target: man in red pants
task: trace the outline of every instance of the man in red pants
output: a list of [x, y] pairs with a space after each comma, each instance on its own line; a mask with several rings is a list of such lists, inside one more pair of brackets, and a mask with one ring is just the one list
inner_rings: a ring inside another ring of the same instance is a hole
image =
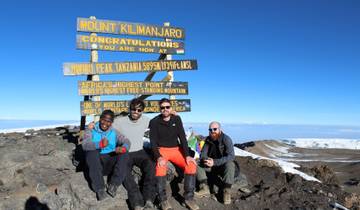
[[199, 208], [193, 198], [194, 197], [196, 168], [196, 162], [189, 154], [188, 146], [181, 118], [177, 115], [171, 115], [171, 104], [169, 99], [162, 98], [159, 103], [161, 114], [153, 118], [150, 122], [150, 140], [153, 152], [156, 162], [156, 177], [158, 180], [157, 185], [160, 201], [160, 205], [163, 210], [168, 210], [172, 208], [167, 199], [166, 192], [166, 183], [167, 161], [169, 161], [181, 168], [184, 173], [184, 193], [185, 205], [192, 210], [198, 210]]

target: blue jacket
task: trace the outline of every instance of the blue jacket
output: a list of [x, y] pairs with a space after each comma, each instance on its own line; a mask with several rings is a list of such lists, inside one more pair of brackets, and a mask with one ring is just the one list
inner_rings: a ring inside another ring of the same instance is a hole
[[[88, 128], [85, 132], [84, 138], [82, 143], [82, 147], [84, 151], [86, 151], [100, 149], [100, 154], [107, 154], [111, 152], [114, 152], [116, 147], [118, 146], [122, 146], [126, 148], [126, 151], [129, 151], [130, 147], [130, 141], [124, 136], [117, 132], [111, 127], [106, 131], [102, 131], [99, 126], [99, 122], [98, 121], [95, 125], [94, 129], [90, 130]], [[101, 149], [99, 144], [100, 144], [101, 139], [105, 137], [108, 139], [108, 145], [104, 148]]]

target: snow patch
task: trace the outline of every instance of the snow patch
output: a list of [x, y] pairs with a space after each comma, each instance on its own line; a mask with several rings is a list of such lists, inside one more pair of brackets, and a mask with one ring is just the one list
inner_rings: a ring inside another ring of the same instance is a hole
[[345, 149], [360, 150], [360, 139], [350, 139], [334, 138], [330, 139], [320, 138], [289, 138], [286, 140], [282, 140], [281, 142], [294, 146], [302, 148], [308, 148], [319, 149], [323, 148], [340, 149]]
[[269, 155], [275, 158], [275, 157], [279, 156], [286, 157], [295, 157], [299, 155], [300, 154], [296, 153], [288, 152], [289, 148], [289, 147], [282, 146], [278, 146], [274, 147], [269, 145], [265, 143], [264, 145], [271, 150], [272, 150], [270, 154]]
[[[49, 125], [34, 127], [19, 128], [9, 129], [2, 129], [1, 128], [0, 133], [4, 133], [21, 132], [26, 132], [28, 130], [33, 129], [31, 130], [36, 130], [52, 128], [60, 127], [65, 126], [77, 126], [81, 124], [78, 122], [73, 123], [59, 124]], [[26, 133], [25, 135], [27, 135]]]
[[300, 166], [296, 164], [284, 161], [285, 160], [274, 159], [268, 158], [261, 156], [245, 151], [238, 148], [234, 147], [236, 157], [237, 156], [248, 156], [254, 159], [264, 159], [271, 160], [277, 162], [284, 172], [287, 173], [297, 174], [304, 178], [305, 180], [312, 181], [320, 182], [321, 184], [321, 181], [312, 176], [311, 176], [300, 171], [294, 168], [299, 168]]

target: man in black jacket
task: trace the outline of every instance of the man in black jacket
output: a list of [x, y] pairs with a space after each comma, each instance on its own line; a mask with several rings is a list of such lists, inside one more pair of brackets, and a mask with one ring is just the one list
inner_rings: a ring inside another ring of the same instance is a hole
[[157, 188], [159, 195], [161, 210], [167, 210], [172, 208], [167, 199], [166, 192], [166, 182], [167, 162], [169, 161], [181, 168], [184, 173], [184, 194], [185, 204], [192, 210], [198, 210], [199, 208], [193, 198], [194, 196], [196, 168], [196, 161], [190, 156], [187, 142], [181, 118], [177, 115], [171, 115], [172, 110], [170, 100], [165, 98], [162, 98], [159, 103], [161, 114], [157, 116], [150, 121], [150, 140], [153, 152], [156, 162], [156, 170], [155, 174], [157, 178]]
[[231, 138], [222, 132], [220, 122], [211, 122], [209, 126], [209, 136], [206, 138], [204, 146], [201, 153], [200, 160], [200, 164], [197, 168], [197, 179], [200, 183], [200, 190], [195, 194], [198, 196], [205, 196], [210, 194], [209, 188], [207, 184], [207, 172], [215, 175], [221, 174], [223, 179], [224, 184], [223, 197], [224, 204], [231, 204], [231, 196], [230, 191], [231, 187], [234, 182], [235, 167], [234, 160], [234, 151], [233, 144]]

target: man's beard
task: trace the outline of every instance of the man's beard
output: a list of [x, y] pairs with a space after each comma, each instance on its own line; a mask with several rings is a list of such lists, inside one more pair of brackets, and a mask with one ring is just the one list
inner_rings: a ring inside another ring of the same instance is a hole
[[210, 137], [214, 140], [218, 140], [221, 134], [222, 133], [218, 133], [212, 132], [210, 135]]

